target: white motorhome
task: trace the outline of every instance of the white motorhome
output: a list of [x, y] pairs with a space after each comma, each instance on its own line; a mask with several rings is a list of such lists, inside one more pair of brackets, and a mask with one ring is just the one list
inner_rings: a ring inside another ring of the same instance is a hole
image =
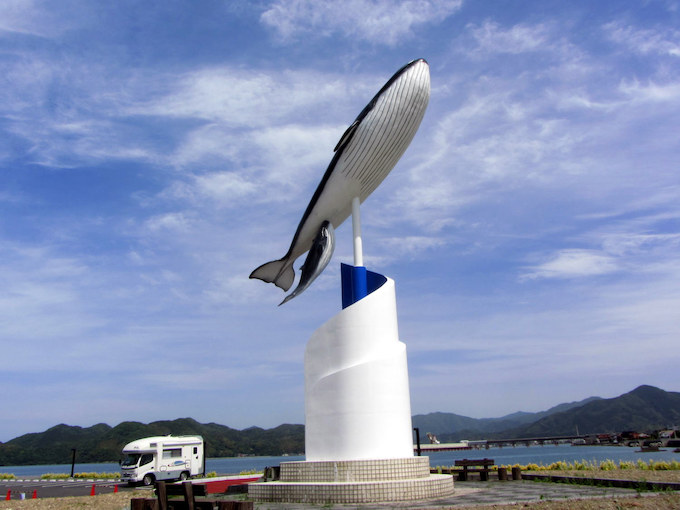
[[202, 436], [156, 436], [136, 440], [126, 445], [122, 451], [124, 458], [121, 463], [121, 479], [130, 483], [142, 482], [146, 485], [151, 485], [157, 480], [185, 480], [191, 476], [204, 475], [205, 469], [204, 442]]

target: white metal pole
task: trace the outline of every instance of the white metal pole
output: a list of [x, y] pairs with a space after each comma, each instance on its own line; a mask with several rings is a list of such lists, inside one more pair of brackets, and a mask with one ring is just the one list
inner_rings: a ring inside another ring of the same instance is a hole
[[358, 267], [363, 266], [363, 258], [361, 234], [360, 217], [360, 201], [359, 197], [354, 197], [352, 201], [352, 221], [354, 245], [354, 265]]

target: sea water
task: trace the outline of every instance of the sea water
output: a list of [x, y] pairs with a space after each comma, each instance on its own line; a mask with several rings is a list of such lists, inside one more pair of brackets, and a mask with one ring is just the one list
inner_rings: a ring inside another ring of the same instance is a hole
[[[443, 452], [429, 453], [430, 467], [454, 465], [455, 460], [466, 458], [470, 459], [489, 458], [494, 460], [496, 465], [532, 464], [547, 465], [559, 461], [571, 463], [584, 461], [597, 465], [603, 461], [610, 460], [618, 463], [623, 461], [634, 462], [641, 460], [646, 463], [650, 461], [680, 461], [680, 453], [675, 453], [672, 448], [663, 448], [657, 452], [640, 452], [638, 447], [610, 446], [591, 446], [546, 445], [542, 446], [493, 447], [486, 449], [459, 450]], [[259, 457], [246, 457], [206, 458], [206, 472], [215, 472], [219, 474], [238, 474], [245, 471], [262, 471], [265, 467], [277, 466], [283, 462], [304, 460], [304, 456], [281, 456]], [[13, 473], [17, 478], [34, 477], [47, 473], [71, 473], [71, 464], [59, 464], [57, 465], [0, 466], [0, 473]], [[75, 473], [106, 473], [119, 472], [121, 467], [116, 463], [75, 463]]]
[[569, 463], [586, 461], [591, 464], [599, 465], [601, 462], [609, 460], [616, 462], [636, 462], [640, 459], [646, 463], [650, 461], [680, 461], [680, 453], [674, 453], [672, 448], [662, 448], [657, 452], [640, 452], [639, 447], [612, 446], [574, 446], [562, 444], [558, 445], [501, 447], [429, 453], [431, 467], [453, 465], [456, 460], [466, 458], [472, 459], [487, 458], [493, 459], [496, 465], [518, 465], [536, 464], [546, 466], [554, 462], [563, 461]]

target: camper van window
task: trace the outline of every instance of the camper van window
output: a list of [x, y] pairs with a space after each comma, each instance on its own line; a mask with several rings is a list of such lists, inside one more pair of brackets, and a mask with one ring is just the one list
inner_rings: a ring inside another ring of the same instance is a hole
[[163, 450], [163, 459], [178, 458], [182, 456], [181, 454], [181, 450], [182, 449], [179, 448], [175, 449], [169, 449]]
[[193, 453], [196, 454], [198, 453], [198, 448], [196, 447], [193, 448]]
[[141, 458], [140, 466], [143, 466], [147, 464], [152, 462], [154, 458], [154, 455], [152, 454], [143, 454]]

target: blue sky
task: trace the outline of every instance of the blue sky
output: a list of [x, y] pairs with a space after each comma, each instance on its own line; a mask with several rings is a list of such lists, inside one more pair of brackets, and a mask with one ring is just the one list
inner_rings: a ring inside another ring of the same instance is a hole
[[239, 428], [304, 422], [303, 352], [311, 333], [340, 309], [339, 264], [352, 261], [351, 224], [338, 227], [335, 258], [308, 291], [282, 307], [282, 291], [247, 277], [256, 266], [282, 256], [344, 130], [389, 77], [406, 62], [423, 56], [430, 64], [432, 88], [429, 108], [414, 141], [392, 173], [361, 208], [365, 264], [396, 280], [401, 340], [407, 344], [413, 414], [444, 411], [475, 417], [498, 417], [518, 410], [537, 411], [594, 395], [612, 398], [644, 383], [679, 391], [680, 287], [680, 2], [663, 0], [578, 2], [441, 0], [316, 2], [310, 0], [117, 2], [2, 0], [0, 7], [0, 334], [2, 345], [0, 442], [61, 423], [83, 426], [187, 417]]

